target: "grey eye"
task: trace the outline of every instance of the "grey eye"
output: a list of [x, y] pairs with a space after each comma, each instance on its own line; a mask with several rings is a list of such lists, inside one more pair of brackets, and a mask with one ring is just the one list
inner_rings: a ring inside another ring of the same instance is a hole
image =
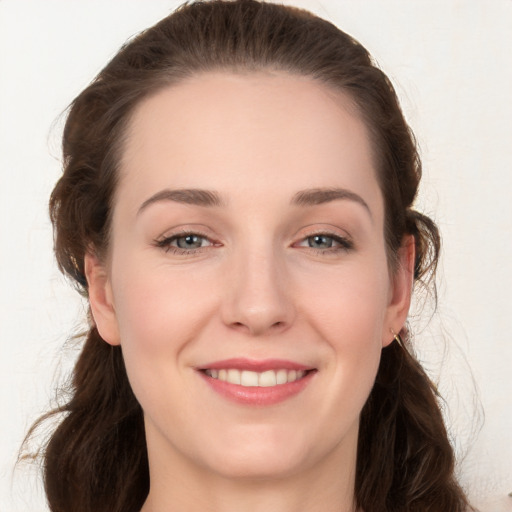
[[308, 246], [312, 248], [321, 249], [332, 248], [334, 241], [332, 237], [325, 235], [315, 235], [307, 238]]
[[203, 246], [204, 237], [197, 235], [190, 234], [184, 236], [176, 237], [175, 242], [176, 246], [181, 249], [195, 249], [199, 248]]

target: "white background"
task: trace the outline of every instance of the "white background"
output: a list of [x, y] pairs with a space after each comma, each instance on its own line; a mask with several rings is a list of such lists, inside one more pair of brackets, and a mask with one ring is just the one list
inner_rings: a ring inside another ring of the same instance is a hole
[[[412, 322], [418, 332], [416, 342], [422, 359], [446, 396], [446, 414], [461, 462], [459, 470], [463, 484], [484, 512], [512, 511], [512, 439], [512, 344], [510, 330], [512, 307], [512, 12], [512, 0], [299, 0], [292, 3], [309, 8], [359, 39], [372, 53], [395, 83], [408, 119], [419, 140], [426, 174], [419, 206], [437, 220], [444, 236], [444, 250], [439, 281], [440, 305], [430, 324]], [[77, 348], [61, 349], [71, 333], [83, 326], [84, 310], [76, 294], [57, 272], [52, 255], [52, 237], [47, 215], [47, 198], [60, 172], [59, 139], [63, 119], [58, 116], [127, 38], [164, 16], [179, 3], [172, 0], [80, 0], [0, 0], [0, 495], [0, 512], [46, 511], [37, 472], [22, 464], [14, 472], [17, 451], [27, 428], [54, 395], [54, 384], [66, 370]]]

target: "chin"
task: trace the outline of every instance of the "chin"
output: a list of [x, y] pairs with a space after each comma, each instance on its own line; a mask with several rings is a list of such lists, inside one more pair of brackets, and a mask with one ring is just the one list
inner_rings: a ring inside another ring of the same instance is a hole
[[210, 469], [215, 473], [224, 478], [232, 480], [244, 480], [251, 481], [276, 480], [285, 479], [299, 473], [305, 469], [306, 462], [299, 457], [290, 457], [290, 453], [285, 453], [284, 450], [275, 450], [271, 456], [265, 453], [253, 454], [254, 453], [246, 454], [242, 453], [234, 454], [230, 454], [221, 461], [217, 460], [215, 465]]
[[312, 445], [310, 436], [296, 431], [291, 436], [289, 428], [285, 430], [272, 428], [245, 429], [244, 436], [229, 435], [230, 442], [225, 444], [218, 444], [216, 450], [202, 456], [207, 460], [210, 470], [223, 477], [231, 479], [263, 480], [268, 479], [284, 479], [307, 470], [314, 465], [315, 461], [323, 458], [328, 451], [325, 446]]

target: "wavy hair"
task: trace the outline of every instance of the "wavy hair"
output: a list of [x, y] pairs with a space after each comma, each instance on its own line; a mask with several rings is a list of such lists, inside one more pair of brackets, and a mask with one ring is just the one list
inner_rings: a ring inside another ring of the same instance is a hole
[[[433, 279], [439, 255], [440, 237], [433, 221], [412, 208], [421, 176], [421, 165], [414, 137], [403, 116], [393, 86], [362, 45], [330, 23], [301, 9], [251, 0], [189, 2], [127, 43], [70, 106], [63, 137], [64, 171], [50, 198], [50, 214], [54, 229], [55, 251], [59, 267], [87, 297], [87, 285], [84, 275], [84, 255], [91, 246], [100, 254], [108, 248], [110, 222], [124, 134], [132, 112], [142, 99], [189, 76], [213, 70], [241, 71], [276, 70], [313, 78], [351, 97], [371, 135], [376, 171], [385, 202], [385, 236], [390, 269], [396, 265], [396, 255], [405, 234], [414, 234], [416, 244], [415, 281], [433, 285]], [[149, 474], [143, 420], [143, 413], [129, 385], [120, 348], [105, 344], [92, 322], [72, 376], [69, 401], [42, 417], [29, 433], [29, 437], [43, 420], [60, 413], [63, 417], [42, 452], [46, 494], [52, 512], [139, 512], [149, 491]], [[454, 457], [439, 406], [436, 388], [410, 351], [408, 333], [402, 331], [403, 344], [394, 343], [384, 349], [375, 384], [361, 414], [356, 473], [355, 499], [359, 509], [369, 512], [463, 512], [469, 505], [454, 475]]]

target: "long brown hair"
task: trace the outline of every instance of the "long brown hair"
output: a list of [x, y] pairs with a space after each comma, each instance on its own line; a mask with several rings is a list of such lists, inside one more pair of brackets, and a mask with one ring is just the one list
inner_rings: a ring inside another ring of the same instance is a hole
[[[108, 247], [111, 212], [125, 128], [135, 106], [145, 97], [188, 76], [211, 70], [246, 70], [274, 69], [312, 78], [350, 95], [371, 134], [378, 179], [385, 200], [385, 233], [390, 269], [395, 265], [397, 252], [405, 234], [413, 234], [416, 242], [415, 282], [430, 282], [438, 261], [440, 241], [435, 223], [412, 208], [421, 175], [421, 165], [413, 135], [405, 121], [391, 83], [361, 44], [328, 22], [300, 9], [250, 0], [212, 1], [187, 4], [126, 44], [71, 105], [63, 137], [64, 172], [51, 195], [50, 213], [55, 235], [55, 252], [60, 268], [86, 296], [88, 287], [84, 275], [84, 254], [91, 247], [101, 254]], [[143, 421], [143, 413], [129, 386], [120, 348], [106, 344], [92, 324], [73, 373], [69, 400], [38, 422], [60, 412], [64, 416], [43, 451], [45, 489], [52, 512], [138, 512], [149, 491], [149, 475]], [[361, 414], [355, 492], [357, 507], [367, 512], [460, 512], [467, 509], [468, 503], [454, 476], [454, 457], [440, 411], [436, 389], [410, 351], [408, 333], [402, 331], [403, 344], [393, 343], [383, 350], [375, 385]]]

